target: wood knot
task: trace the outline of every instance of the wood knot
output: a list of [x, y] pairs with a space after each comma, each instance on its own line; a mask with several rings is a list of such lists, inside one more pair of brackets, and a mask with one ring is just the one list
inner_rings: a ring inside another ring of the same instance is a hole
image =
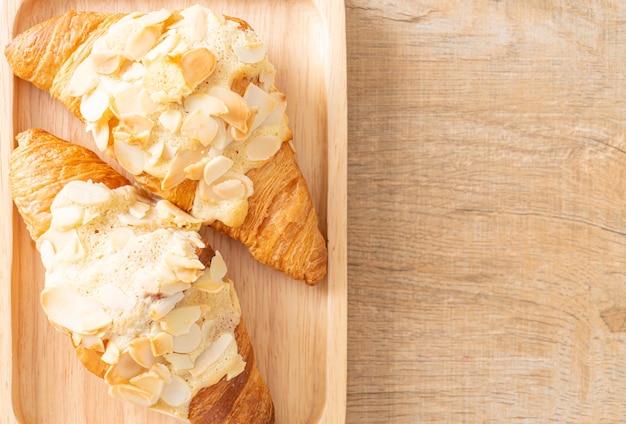
[[599, 314], [611, 332], [617, 333], [618, 332], [626, 332], [626, 307], [618, 307], [614, 306], [604, 310]]

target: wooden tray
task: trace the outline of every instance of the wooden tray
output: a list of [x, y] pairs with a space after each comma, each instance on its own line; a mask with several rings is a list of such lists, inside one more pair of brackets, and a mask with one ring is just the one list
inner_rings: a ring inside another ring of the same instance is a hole
[[[270, 60], [277, 66], [277, 85], [287, 94], [289, 115], [300, 165], [311, 189], [329, 249], [329, 272], [326, 280], [313, 288], [297, 282], [253, 261], [245, 248], [229, 239], [207, 232], [210, 242], [222, 252], [229, 265], [229, 275], [236, 283], [245, 320], [254, 344], [258, 365], [270, 388], [275, 404], [278, 423], [344, 422], [345, 417], [346, 364], [346, 76], [344, 3], [331, 0], [302, 0], [294, 1], [264, 0], [216, 0], [209, 4], [214, 11], [244, 18], [268, 44]], [[30, 127], [41, 127], [60, 137], [94, 148], [81, 124], [49, 96], [27, 83], [14, 79], [5, 61], [1, 60], [0, 80], [3, 94], [0, 104], [3, 125], [0, 131], [0, 289], [0, 358], [2, 362], [0, 369], [0, 422], [32, 424], [113, 423], [174, 423], [173, 419], [145, 409], [120, 402], [108, 396], [103, 382], [84, 369], [76, 357], [68, 339], [49, 325], [39, 305], [39, 293], [43, 286], [43, 273], [38, 253], [11, 201], [7, 178], [9, 158], [15, 134]], [[70, 10], [147, 11], [164, 7], [172, 9], [189, 6], [188, 2], [147, 0], [143, 1], [31, 0], [7, 0], [2, 19], [2, 46], [6, 45], [13, 35], [40, 21]]]

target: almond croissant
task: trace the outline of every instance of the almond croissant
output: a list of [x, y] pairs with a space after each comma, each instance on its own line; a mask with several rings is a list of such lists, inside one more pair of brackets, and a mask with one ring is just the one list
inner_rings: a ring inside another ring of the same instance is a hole
[[190, 423], [274, 423], [274, 409], [270, 394], [256, 366], [250, 340], [240, 316], [239, 303], [231, 281], [225, 278], [226, 268], [221, 255], [206, 245], [196, 231], [200, 222], [166, 200], [156, 201], [143, 195], [123, 177], [89, 150], [63, 141], [41, 130], [28, 130], [18, 135], [19, 146], [13, 152], [10, 164], [10, 185], [16, 206], [37, 245], [46, 271], [46, 282], [40, 298], [42, 307], [52, 325], [70, 336], [79, 358], [88, 369], [106, 381], [111, 396], [151, 408]]
[[275, 68], [267, 59], [265, 45], [245, 21], [223, 16], [198, 5], [172, 12], [163, 9], [145, 14], [107, 14], [92, 12], [70, 12], [41, 23], [18, 35], [4, 50], [14, 74], [49, 92], [87, 125], [98, 149], [116, 159], [144, 188], [176, 205], [220, 231], [244, 243], [254, 258], [310, 285], [319, 282], [326, 273], [327, 251], [307, 184], [295, 160], [286, 110], [286, 98], [274, 85]]

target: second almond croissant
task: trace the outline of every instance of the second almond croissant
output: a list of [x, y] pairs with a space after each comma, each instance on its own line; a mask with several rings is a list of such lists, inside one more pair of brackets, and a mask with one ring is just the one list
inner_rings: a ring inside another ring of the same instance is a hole
[[19, 146], [13, 152], [10, 165], [10, 184], [14, 201], [34, 240], [46, 270], [45, 285], [40, 297], [41, 305], [52, 325], [69, 336], [80, 360], [90, 371], [104, 379], [111, 396], [156, 410], [192, 424], [227, 423], [274, 423], [274, 409], [270, 394], [257, 368], [249, 336], [241, 319], [238, 298], [231, 281], [225, 276], [226, 266], [220, 254], [213, 251], [196, 232], [199, 222], [167, 201], [148, 198], [89, 150], [65, 142], [41, 130], [28, 130], [18, 135]]
[[291, 140], [292, 136], [286, 112], [286, 97], [274, 85], [275, 69], [267, 58], [265, 45], [247, 23], [239, 19], [220, 15], [196, 4], [186, 9], [171, 12], [165, 9], [148, 13], [110, 14], [91, 12], [70, 12], [39, 24], [19, 35], [6, 47], [5, 54], [15, 74], [49, 92], [87, 125], [99, 150], [111, 156], [144, 187], [246, 245], [254, 258], [309, 284], [319, 282], [326, 273], [327, 250], [307, 184], [296, 162]]

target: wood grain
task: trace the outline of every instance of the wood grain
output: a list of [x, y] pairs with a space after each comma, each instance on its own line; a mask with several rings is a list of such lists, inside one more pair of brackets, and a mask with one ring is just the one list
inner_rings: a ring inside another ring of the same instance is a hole
[[348, 60], [349, 141], [348, 264], [349, 275], [348, 390], [348, 423], [582, 423], [621, 423], [626, 415], [626, 206], [626, 3], [618, 1], [392, 1], [348, 0], [346, 4]]
[[[343, 2], [302, 0], [295, 2], [244, 0], [233, 2], [216, 0], [209, 6], [216, 11], [245, 19], [269, 45], [268, 53], [277, 70], [277, 85], [287, 94], [289, 115], [298, 159], [311, 191], [329, 249], [329, 267], [327, 278], [315, 287], [309, 287], [255, 262], [243, 246], [207, 229], [205, 234], [210, 243], [224, 255], [239, 295], [243, 315], [253, 343], [257, 365], [268, 385], [274, 401], [277, 423], [344, 422], [346, 390], [346, 168], [346, 137], [347, 133], [345, 23]], [[0, 272], [0, 318], [2, 325], [0, 332], [0, 403], [3, 407], [0, 423], [55, 424], [143, 423], [160, 424], [171, 423], [173, 419], [108, 397], [103, 383], [81, 366], [67, 338], [53, 329], [46, 320], [38, 301], [43, 284], [43, 271], [39, 257], [23, 223], [12, 205], [7, 179], [8, 161], [16, 133], [31, 127], [42, 127], [60, 137], [94, 148], [81, 124], [47, 94], [24, 82], [14, 79], [3, 59], [0, 63], [0, 84], [5, 94], [0, 101], [0, 110], [4, 125], [0, 133]], [[4, 46], [13, 35], [44, 19], [60, 14], [71, 8], [111, 11], [145, 11], [189, 6], [186, 2], [163, 2], [159, 0], [110, 2], [77, 0], [11, 0], [2, 4], [4, 12], [0, 18], [0, 41]]]

